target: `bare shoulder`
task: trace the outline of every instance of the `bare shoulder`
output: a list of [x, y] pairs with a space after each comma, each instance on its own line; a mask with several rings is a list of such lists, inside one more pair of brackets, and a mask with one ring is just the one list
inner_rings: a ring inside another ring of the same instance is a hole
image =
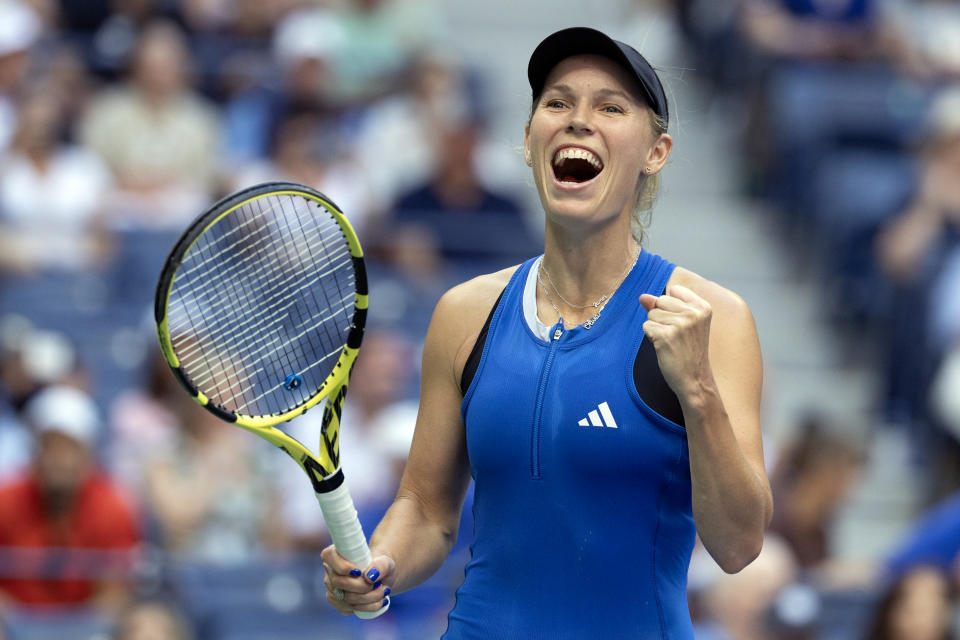
[[676, 285], [684, 286], [706, 301], [711, 307], [714, 326], [719, 322], [724, 329], [733, 329], [740, 325], [755, 331], [754, 317], [749, 307], [743, 298], [733, 291], [692, 271], [678, 266], [674, 271], [667, 285], [668, 293], [670, 287]]
[[514, 266], [496, 272], [479, 276], [453, 287], [443, 295], [437, 305], [432, 318], [427, 340], [434, 345], [451, 367], [450, 372], [457, 380], [494, 304], [518, 267]]
[[458, 317], [458, 322], [469, 324], [479, 313], [481, 327], [494, 303], [506, 286], [518, 267], [514, 266], [496, 272], [479, 276], [453, 287], [442, 296], [437, 306], [437, 312], [442, 314], [453, 313]]

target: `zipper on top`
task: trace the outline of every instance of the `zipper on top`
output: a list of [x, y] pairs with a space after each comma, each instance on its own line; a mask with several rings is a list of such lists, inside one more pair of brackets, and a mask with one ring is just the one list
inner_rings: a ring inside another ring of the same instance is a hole
[[554, 358], [559, 344], [560, 339], [564, 332], [563, 321], [561, 317], [552, 329], [552, 337], [546, 357], [542, 366], [538, 387], [531, 436], [531, 457], [530, 468], [532, 478], [539, 480], [542, 476], [540, 462], [541, 428], [543, 405]]

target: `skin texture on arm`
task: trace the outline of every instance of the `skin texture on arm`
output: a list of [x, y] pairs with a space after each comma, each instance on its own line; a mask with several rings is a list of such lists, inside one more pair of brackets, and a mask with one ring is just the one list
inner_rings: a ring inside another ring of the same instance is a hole
[[737, 572], [758, 556], [766, 528], [772, 516], [772, 496], [764, 465], [759, 417], [762, 380], [762, 360], [753, 316], [744, 301], [732, 292], [685, 269], [677, 268], [663, 296], [641, 295], [640, 302], [649, 312], [643, 329], [654, 345], [664, 377], [676, 394], [683, 410], [689, 446], [693, 509], [698, 534], [712, 557], [727, 572]]
[[[440, 567], [455, 543], [462, 506], [470, 478], [465, 432], [460, 413], [462, 399], [460, 380], [464, 365], [494, 303], [508, 281], [513, 268], [475, 279], [453, 288], [442, 297], [435, 310], [424, 346], [420, 406], [411, 450], [396, 499], [370, 538], [371, 567], [355, 567], [338, 555], [333, 547], [326, 548], [321, 555], [326, 571], [327, 600], [342, 613], [351, 615], [354, 610], [376, 611], [382, 606], [384, 598], [392, 593], [409, 589], [424, 581]], [[335, 588], [343, 589], [345, 597], [339, 601], [332, 593]]]

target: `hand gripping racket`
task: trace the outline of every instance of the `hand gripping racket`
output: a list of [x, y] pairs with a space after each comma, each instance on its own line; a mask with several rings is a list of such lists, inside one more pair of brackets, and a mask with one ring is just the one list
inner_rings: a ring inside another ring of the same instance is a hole
[[[361, 246], [352, 227], [340, 210], [324, 194], [301, 185], [280, 182], [257, 185], [225, 197], [199, 216], [176, 242], [160, 275], [155, 298], [155, 317], [162, 354], [181, 383], [202, 406], [222, 419], [268, 440], [295, 459], [311, 480], [334, 545], [342, 556], [362, 569], [371, 563], [370, 552], [340, 467], [339, 454], [340, 415], [351, 369], [361, 344], [368, 304], [368, 291]], [[277, 427], [324, 401], [320, 447], [317, 455]], [[389, 603], [376, 612], [355, 612], [359, 618], [374, 618], [387, 610]]]

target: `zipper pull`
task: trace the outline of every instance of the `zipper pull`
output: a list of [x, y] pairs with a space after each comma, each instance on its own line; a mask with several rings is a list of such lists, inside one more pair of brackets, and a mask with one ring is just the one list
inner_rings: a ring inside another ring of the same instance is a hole
[[563, 332], [564, 327], [562, 318], [560, 318], [555, 326], [555, 330], [553, 336], [554, 341], [558, 340], [561, 336]]

